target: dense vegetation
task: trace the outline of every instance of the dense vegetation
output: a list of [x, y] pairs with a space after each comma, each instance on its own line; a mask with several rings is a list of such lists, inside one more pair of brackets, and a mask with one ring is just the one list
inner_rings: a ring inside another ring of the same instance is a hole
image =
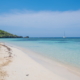
[[0, 31], [0, 38], [22, 38], [22, 36], [20, 36], [14, 35], [5, 31], [1, 30]]

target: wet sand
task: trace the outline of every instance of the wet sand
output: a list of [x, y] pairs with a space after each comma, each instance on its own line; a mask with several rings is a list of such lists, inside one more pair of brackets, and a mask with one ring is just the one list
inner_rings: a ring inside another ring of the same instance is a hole
[[[80, 80], [79, 76], [78, 78], [75, 74], [73, 76], [73, 74], [71, 72], [70, 74], [73, 78], [73, 79], [71, 78], [66, 78], [66, 75], [67, 77], [69, 71], [65, 68], [63, 70], [63, 68], [60, 63], [60, 66], [59, 64], [57, 65], [54, 61], [54, 67], [52, 66], [54, 69], [53, 71], [49, 69], [51, 67], [46, 67], [47, 65], [47, 63], [41, 62], [41, 64], [37, 58], [38, 58], [38, 57], [34, 59], [33, 57], [32, 59], [33, 55], [32, 57], [28, 54], [32, 54], [32, 51], [30, 51], [26, 50], [25, 53], [21, 49], [17, 49], [17, 48], [11, 46], [7, 46], [2, 43], [0, 43], [0, 80], [70, 80], [68, 79], [73, 80]], [[62, 76], [63, 75], [59, 75], [61, 73], [66, 74]], [[58, 74], [56, 72], [56, 71], [60, 73]], [[41, 65], [43, 64], [46, 66]], [[75, 75], [75, 77], [76, 76], [74, 79], [74, 76]]]

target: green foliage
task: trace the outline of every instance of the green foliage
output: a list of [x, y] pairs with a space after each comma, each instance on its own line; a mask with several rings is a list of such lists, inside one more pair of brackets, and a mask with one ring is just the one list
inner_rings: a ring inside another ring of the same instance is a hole
[[22, 38], [22, 36], [20, 36], [14, 35], [5, 31], [1, 30], [0, 31], [0, 38]]

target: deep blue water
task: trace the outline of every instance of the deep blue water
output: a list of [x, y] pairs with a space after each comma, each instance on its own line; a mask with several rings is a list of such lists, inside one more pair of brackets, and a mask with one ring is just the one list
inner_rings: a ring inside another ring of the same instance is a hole
[[69, 38], [71, 37], [67, 38], [63, 38], [59, 37], [55, 38], [51, 37], [39, 37], [41, 38], [37, 37], [36, 38], [34, 37], [32, 38], [8, 38], [0, 39], [0, 42], [5, 42], [16, 45], [17, 46], [30, 49], [33, 51], [38, 52], [36, 53], [40, 54], [44, 56], [47, 56], [48, 58], [55, 59], [64, 63], [70, 64], [75, 66], [80, 67], [80, 38], [78, 37], [77, 37]]

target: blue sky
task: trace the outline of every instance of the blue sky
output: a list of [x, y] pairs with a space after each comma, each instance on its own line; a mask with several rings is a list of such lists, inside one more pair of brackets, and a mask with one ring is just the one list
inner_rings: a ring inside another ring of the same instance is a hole
[[74, 37], [80, 37], [80, 0], [0, 0], [0, 29], [5, 30], [14, 34], [25, 36], [28, 35], [32, 37], [62, 37], [64, 33], [64, 31], [66, 32], [66, 36], [71, 37], [71, 36]]

